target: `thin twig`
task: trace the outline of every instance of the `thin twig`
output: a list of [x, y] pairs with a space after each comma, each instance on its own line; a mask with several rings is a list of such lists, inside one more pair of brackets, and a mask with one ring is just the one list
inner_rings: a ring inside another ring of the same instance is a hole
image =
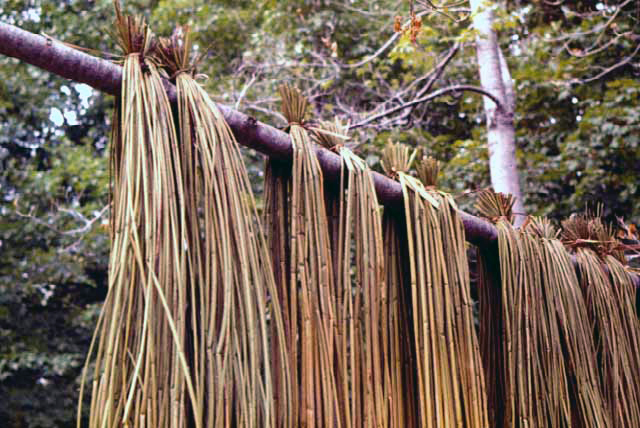
[[[393, 34], [375, 53], [354, 64], [341, 64], [341, 68], [357, 68], [366, 64], [370, 62], [381, 55], [399, 39], [403, 32], [399, 32]], [[416, 14], [416, 17], [421, 17], [428, 14], [431, 11], [423, 11]], [[406, 26], [410, 21], [409, 19], [404, 25]]]
[[582, 84], [592, 82], [600, 79], [609, 73], [625, 65], [631, 61], [640, 50], [640, 42], [631, 54], [622, 60], [612, 66], [605, 69], [600, 73], [592, 77], [585, 79], [572, 79], [568, 84]]
[[469, 91], [478, 93], [488, 97], [497, 105], [497, 108], [501, 110], [503, 107], [501, 102], [496, 96], [485, 90], [479, 87], [471, 85], [454, 85], [436, 91], [426, 96], [401, 105], [375, 115], [368, 118], [356, 124], [350, 126], [349, 129], [354, 129], [362, 127], [370, 123], [393, 114], [404, 109], [428, 102], [436, 98], [447, 94], [453, 92]]
[[251, 78], [247, 84], [245, 84], [239, 95], [234, 107], [237, 110], [240, 106], [244, 97], [248, 91], [251, 86], [255, 83], [257, 77], [257, 73], [253, 73], [251, 77]]

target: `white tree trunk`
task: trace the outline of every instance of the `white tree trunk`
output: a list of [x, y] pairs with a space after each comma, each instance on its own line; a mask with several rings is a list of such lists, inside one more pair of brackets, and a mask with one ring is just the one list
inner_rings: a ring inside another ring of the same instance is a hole
[[487, 91], [497, 97], [503, 107], [501, 110], [489, 97], [484, 97], [484, 105], [487, 119], [488, 141], [491, 181], [495, 191], [511, 194], [517, 198], [514, 207], [516, 227], [521, 225], [525, 218], [525, 214], [517, 167], [514, 124], [513, 117], [515, 106], [515, 95], [514, 86], [508, 68], [497, 41], [497, 36], [492, 26], [493, 22], [492, 2], [485, 0], [470, 0], [473, 17], [473, 25], [477, 32], [476, 43], [478, 64], [481, 86]]

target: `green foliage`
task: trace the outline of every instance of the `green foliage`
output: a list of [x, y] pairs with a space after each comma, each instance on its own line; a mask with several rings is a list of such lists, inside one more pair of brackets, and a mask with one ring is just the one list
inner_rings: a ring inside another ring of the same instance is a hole
[[[634, 16], [635, 7], [627, 4], [607, 28], [606, 23], [615, 9], [604, 15], [595, 13], [599, 6], [576, 3], [570, 7], [533, 9], [527, 6], [526, 26], [514, 32], [520, 39], [510, 47], [516, 46], [527, 60], [512, 61], [510, 65], [517, 84], [518, 98], [517, 130], [519, 145], [522, 149], [522, 160], [529, 206], [541, 214], [562, 218], [594, 202], [603, 202], [606, 217], [622, 216], [636, 223], [640, 220], [640, 210], [635, 202], [640, 194], [633, 178], [639, 172], [638, 154], [638, 116], [637, 59], [610, 72], [595, 80], [589, 80], [630, 55], [637, 45], [630, 36], [614, 40], [617, 34], [629, 31], [639, 34], [640, 26]], [[612, 47], [599, 51], [595, 48], [612, 41]]]
[[[3, 202], [0, 206], [0, 242], [3, 256], [0, 263], [0, 394], [5, 398], [0, 405], [0, 418], [16, 426], [66, 426], [75, 416], [75, 398], [77, 394], [77, 376], [82, 365], [97, 315], [96, 303], [101, 302], [106, 292], [106, 269], [108, 257], [108, 242], [99, 213], [104, 211], [108, 183], [104, 156], [87, 147], [60, 144], [47, 152], [50, 169], [44, 170], [35, 163], [22, 162], [18, 159], [5, 159], [0, 178], [3, 182]], [[87, 222], [94, 219], [94, 223], [87, 227]]]
[[[3, 57], [0, 61], [0, 390], [0, 419], [6, 427], [37, 427], [70, 426], [75, 417], [79, 373], [90, 341], [99, 306], [106, 292], [106, 271], [108, 251], [108, 237], [102, 224], [107, 218], [108, 175], [105, 150], [111, 101], [90, 92], [86, 87], [53, 76], [43, 71]], [[0, 20], [13, 23], [32, 32], [43, 32], [58, 39], [100, 50], [111, 50], [112, 43], [103, 37], [107, 16], [111, 17], [111, 1], [4, 1], [0, 7]]]
[[[113, 99], [94, 93], [88, 98], [86, 88], [17, 61], [0, 57], [0, 379], [0, 418], [8, 426], [71, 426], [74, 416], [80, 366], [89, 343], [96, 312], [105, 293], [108, 238], [106, 229], [108, 184], [107, 145]], [[122, 2], [129, 12], [143, 11], [155, 32], [168, 35], [176, 23], [192, 25], [200, 53], [206, 53], [198, 69], [209, 77], [205, 84], [211, 96], [276, 126], [284, 126], [276, 96], [276, 86], [285, 81], [294, 82], [311, 96], [313, 117], [326, 120], [338, 115], [360, 121], [432, 69], [456, 40], [463, 44], [433, 89], [459, 84], [478, 84], [473, 31], [463, 12], [426, 13], [416, 45], [405, 36], [375, 58], [357, 67], [348, 67], [373, 55], [392, 36], [394, 15], [408, 16], [408, 2], [360, 0], [337, 2], [314, 0], [207, 1], [129, 0]], [[597, 2], [573, 1], [556, 6], [543, 2], [498, 2], [496, 28], [516, 86], [517, 104], [515, 117], [519, 163], [528, 211], [560, 219], [594, 201], [603, 201], [607, 218], [617, 215], [636, 223], [640, 222], [638, 175], [640, 168], [640, 90], [637, 83], [640, 54], [598, 79], [587, 81], [634, 52], [640, 31], [635, 2], [631, 2], [607, 25], [614, 9], [598, 14]], [[411, 120], [355, 131], [356, 152], [377, 169], [381, 149], [390, 139], [416, 146], [444, 162], [439, 186], [455, 193], [477, 190], [489, 185], [484, 114], [480, 95], [465, 93], [439, 98], [412, 111]], [[101, 52], [118, 53], [110, 36], [113, 16], [112, 0], [6, 0], [0, 4], [0, 20]], [[262, 190], [262, 157], [248, 150], [246, 160], [254, 191]], [[613, 41], [609, 48], [584, 56], [591, 47]], [[455, 201], [472, 212], [472, 197]], [[617, 38], [628, 31], [636, 35]], [[86, 227], [100, 212], [102, 216]]]

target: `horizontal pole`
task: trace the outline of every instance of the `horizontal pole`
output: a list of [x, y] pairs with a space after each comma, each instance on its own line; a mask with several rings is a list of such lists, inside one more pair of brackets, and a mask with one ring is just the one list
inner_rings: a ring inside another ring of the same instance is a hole
[[[5, 23], [0, 23], [0, 54], [13, 57], [73, 81], [86, 84], [102, 92], [117, 96], [120, 92], [122, 76], [122, 67], [109, 61], [98, 58], [65, 45], [45, 36], [37, 35]], [[275, 159], [288, 160], [292, 159], [292, 145], [289, 135], [282, 131], [226, 106], [217, 104], [239, 143]], [[461, 213], [468, 241], [481, 247], [493, 245], [497, 238], [497, 231], [491, 223], [466, 213]], [[379, 201], [384, 205], [391, 208], [402, 208], [403, 204], [401, 185], [397, 182], [375, 172], [373, 176]], [[325, 177], [329, 182], [338, 180], [341, 164], [340, 156], [317, 145], [315, 149]], [[176, 95], [175, 88], [170, 82], [166, 82], [166, 87], [170, 100], [175, 101]]]
[[[92, 56], [47, 37], [31, 33], [12, 25], [0, 22], [0, 54], [15, 58], [76, 82], [84, 83], [102, 92], [117, 96], [120, 92], [122, 77], [122, 67], [109, 61]], [[254, 118], [224, 105], [217, 104], [239, 143], [275, 159], [288, 160], [292, 158], [292, 144], [288, 134], [271, 126], [258, 121]], [[497, 248], [497, 229], [489, 222], [460, 210], [460, 215], [463, 222], [467, 241], [487, 251]], [[402, 188], [398, 182], [374, 171], [373, 178], [379, 202], [389, 209], [401, 210], [403, 206]], [[326, 181], [335, 183], [339, 181], [340, 171], [342, 163], [338, 155], [317, 145], [315, 150]], [[166, 80], [165, 85], [170, 100], [175, 101], [176, 97], [175, 86]], [[640, 286], [640, 276], [633, 275], [636, 285]]]

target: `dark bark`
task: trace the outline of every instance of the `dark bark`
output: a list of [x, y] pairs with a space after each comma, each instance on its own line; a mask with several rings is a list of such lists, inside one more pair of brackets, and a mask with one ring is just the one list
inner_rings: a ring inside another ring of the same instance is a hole
[[[113, 95], [119, 95], [122, 76], [122, 68], [114, 63], [89, 55], [42, 36], [34, 34], [8, 24], [0, 23], [0, 54], [13, 57], [74, 81], [87, 84], [103, 92]], [[290, 138], [285, 132], [260, 122], [245, 114], [219, 104], [220, 108], [239, 143], [275, 159], [291, 159], [292, 149]], [[488, 246], [497, 239], [497, 231], [489, 222], [462, 212], [462, 217], [469, 242], [482, 247]], [[374, 179], [379, 200], [383, 205], [401, 208], [403, 204], [401, 187], [399, 183], [375, 172]], [[317, 147], [316, 152], [326, 180], [333, 182], [338, 181], [341, 162], [339, 156], [328, 150]], [[175, 87], [167, 81], [166, 87], [170, 99], [174, 101], [176, 96]]]

